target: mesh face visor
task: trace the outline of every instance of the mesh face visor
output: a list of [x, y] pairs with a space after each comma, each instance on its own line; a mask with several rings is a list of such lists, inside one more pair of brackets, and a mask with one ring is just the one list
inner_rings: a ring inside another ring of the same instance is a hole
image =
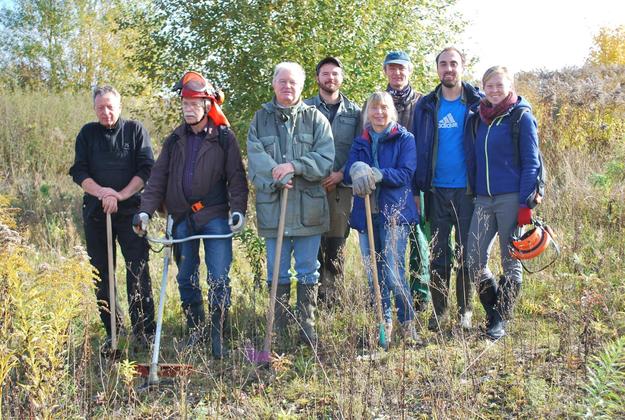
[[532, 227], [527, 231], [522, 227], [518, 227], [513, 234], [509, 244], [509, 251], [511, 256], [519, 260], [525, 270], [529, 273], [535, 273], [544, 270], [555, 262], [560, 254], [560, 249], [554, 238], [553, 232], [551, 228], [538, 221], [534, 221]]

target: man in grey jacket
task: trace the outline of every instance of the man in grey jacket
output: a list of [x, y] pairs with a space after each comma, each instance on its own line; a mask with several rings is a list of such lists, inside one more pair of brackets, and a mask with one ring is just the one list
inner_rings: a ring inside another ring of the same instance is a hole
[[322, 186], [327, 192], [330, 215], [330, 229], [322, 236], [318, 259], [320, 263], [319, 294], [319, 302], [331, 304], [337, 297], [337, 285], [342, 282], [343, 274], [344, 247], [349, 231], [348, 221], [351, 210], [353, 199], [351, 188], [342, 185], [344, 167], [353, 140], [358, 134], [358, 124], [360, 116], [360, 108], [346, 97], [340, 90], [343, 80], [343, 69], [342, 64], [338, 58], [330, 56], [321, 60], [316, 67], [316, 79], [319, 89], [319, 94], [306, 100], [305, 103], [316, 107], [329, 121], [334, 139], [335, 155], [333, 166], [330, 175], [322, 180]]
[[[272, 264], [276, 250], [278, 224], [280, 213], [280, 188], [289, 188], [284, 237], [281, 253], [275, 319], [277, 332], [283, 331], [286, 326], [290, 293], [290, 281], [291, 255], [295, 261], [294, 267], [297, 279], [297, 311], [303, 341], [314, 345], [317, 339], [314, 320], [317, 301], [317, 285], [319, 276], [317, 256], [322, 234], [329, 229], [329, 212], [326, 194], [321, 182], [331, 173], [334, 156], [334, 145], [331, 129], [327, 119], [314, 107], [309, 106], [300, 101], [306, 73], [299, 64], [291, 62], [282, 62], [275, 67], [272, 85], [275, 95], [273, 100], [264, 104], [255, 114], [249, 128], [247, 145], [249, 164], [249, 177], [256, 189], [256, 207], [258, 232], [266, 240], [268, 269], [268, 279], [272, 278], [274, 268]], [[288, 176], [293, 176], [286, 184], [279, 182]]]

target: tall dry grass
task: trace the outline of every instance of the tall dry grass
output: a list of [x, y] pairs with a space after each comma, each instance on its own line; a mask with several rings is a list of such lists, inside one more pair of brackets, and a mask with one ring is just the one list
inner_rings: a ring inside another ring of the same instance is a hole
[[[533, 103], [549, 176], [546, 200], [538, 212], [555, 230], [563, 255], [548, 271], [525, 276], [523, 291], [508, 338], [494, 344], [482, 339], [477, 328], [467, 333], [451, 325], [438, 334], [425, 329], [428, 313], [419, 316], [419, 331], [425, 341], [424, 347], [408, 348], [394, 335], [390, 352], [380, 354], [375, 346], [377, 329], [355, 233], [348, 239], [345, 282], [339, 286], [341, 304], [319, 311], [318, 324], [321, 342], [315, 351], [296, 345], [296, 325], [277, 347], [279, 354], [271, 370], [259, 370], [244, 358], [244, 346], [261, 347], [267, 302], [262, 244], [251, 230], [235, 242], [235, 259], [232, 270], [233, 302], [230, 333], [231, 357], [221, 362], [213, 361], [205, 351], [184, 351], [178, 343], [184, 339], [184, 324], [172, 269], [167, 290], [162, 361], [194, 364], [193, 374], [178, 379], [173, 387], [147, 393], [136, 391], [140, 380], [131, 377], [132, 363], [148, 361], [150, 354], [130, 348], [122, 338], [123, 359], [119, 364], [100, 358], [95, 350], [104, 335], [96, 318], [92, 292], [86, 287], [52, 287], [85, 279], [72, 270], [81, 264], [71, 258], [73, 247], [81, 243], [80, 192], [66, 174], [73, 157], [73, 141], [81, 125], [93, 119], [88, 96], [24, 93], [1, 97], [0, 169], [4, 175], [0, 192], [12, 197], [10, 206], [22, 209], [12, 215], [27, 244], [20, 257], [2, 258], [2, 302], [18, 299], [48, 310], [34, 311], [31, 318], [17, 314], [13, 304], [3, 307], [3, 331], [15, 331], [16, 322], [31, 329], [0, 343], [0, 375], [4, 375], [1, 413], [6, 416], [103, 417], [269, 418], [549, 418], [619, 414], [618, 404], [625, 392], [621, 371], [623, 356], [621, 337], [625, 331], [625, 286], [622, 279], [625, 244], [623, 239], [625, 162], [623, 81], [623, 69], [603, 67], [520, 75], [517, 89]], [[128, 97], [125, 115], [138, 116], [150, 129], [158, 148], [168, 126], [150, 103]], [[54, 324], [56, 342], [41, 341], [56, 354], [29, 352], [37, 328], [43, 328]], [[156, 296], [160, 288], [162, 256], [153, 252], [150, 265]], [[37, 359], [53, 367], [45, 381], [36, 378]], [[53, 301], [72, 292], [73, 308], [60, 307]], [[476, 325], [485, 319], [476, 299]]]

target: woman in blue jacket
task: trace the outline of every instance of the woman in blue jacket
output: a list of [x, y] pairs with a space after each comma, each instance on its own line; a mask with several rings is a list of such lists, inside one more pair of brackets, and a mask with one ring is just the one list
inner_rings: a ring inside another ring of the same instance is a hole
[[[468, 255], [469, 271], [476, 285], [487, 316], [487, 336], [495, 341], [505, 335], [506, 320], [509, 319], [522, 283], [522, 267], [520, 262], [510, 256], [507, 246], [511, 235], [516, 227], [531, 224], [532, 208], [535, 200], [535, 189], [540, 163], [536, 120], [532, 114], [529, 103], [514, 92], [512, 78], [505, 67], [496, 66], [488, 69], [482, 79], [485, 97], [480, 103], [478, 120], [472, 122], [477, 128], [475, 136], [476, 169], [474, 183], [477, 196], [468, 239]], [[500, 240], [500, 255], [504, 273], [498, 282], [488, 267], [488, 259], [497, 233]], [[519, 129], [516, 142], [513, 133], [515, 124]], [[520, 108], [526, 108], [522, 113]]]
[[[365, 127], [361, 135], [354, 140], [345, 169], [345, 182], [352, 184], [353, 191], [356, 196], [350, 218], [350, 225], [359, 232], [359, 242], [362, 256], [366, 267], [372, 267], [368, 261], [370, 256], [365, 212], [364, 197], [371, 193], [375, 250], [379, 257], [377, 266], [382, 298], [382, 304], [387, 333], [390, 338], [392, 326], [391, 292], [393, 294], [404, 339], [416, 341], [417, 337], [414, 322], [415, 315], [409, 287], [405, 277], [405, 252], [410, 223], [418, 223], [418, 217], [411, 189], [411, 181], [416, 168], [416, 149], [413, 135], [397, 123], [397, 115], [392, 98], [387, 92], [375, 92], [369, 97], [364, 113]], [[372, 284], [371, 272], [368, 272], [369, 284]]]

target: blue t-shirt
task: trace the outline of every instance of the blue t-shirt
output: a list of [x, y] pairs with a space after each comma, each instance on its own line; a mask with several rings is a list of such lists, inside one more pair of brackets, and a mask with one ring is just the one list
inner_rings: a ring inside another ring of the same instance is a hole
[[434, 176], [432, 183], [434, 187], [453, 188], [463, 188], [467, 186], [466, 175], [466, 162], [463, 144], [464, 122], [464, 118], [466, 111], [466, 105], [462, 102], [460, 97], [453, 101], [449, 101], [441, 97], [440, 104], [437, 117], [438, 121], [438, 150]]

